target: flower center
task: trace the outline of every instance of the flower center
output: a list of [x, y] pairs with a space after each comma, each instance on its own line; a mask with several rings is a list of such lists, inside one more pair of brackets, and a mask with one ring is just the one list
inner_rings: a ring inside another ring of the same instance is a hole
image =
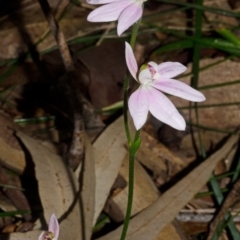
[[154, 67], [150, 65], [148, 65], [148, 69], [151, 75], [151, 77], [152, 81], [157, 80], [160, 78], [160, 73], [156, 71]]
[[44, 235], [44, 240], [52, 240], [54, 238], [54, 234], [51, 232], [46, 232]]
[[143, 3], [147, 1], [148, 0], [134, 0], [134, 2], [139, 4], [141, 6]]

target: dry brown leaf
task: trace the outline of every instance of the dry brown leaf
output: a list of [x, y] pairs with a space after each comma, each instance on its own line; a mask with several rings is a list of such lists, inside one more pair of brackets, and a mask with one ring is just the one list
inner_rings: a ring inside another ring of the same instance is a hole
[[14, 205], [5, 195], [1, 194], [0, 197], [0, 209], [6, 212], [11, 211], [17, 211], [16, 205], [15, 207]]
[[[181, 155], [182, 159], [188, 164], [196, 159], [197, 155], [196, 151], [196, 147], [200, 153], [201, 149], [201, 145], [199, 141], [198, 134], [198, 132], [194, 132], [193, 134], [188, 134], [182, 138], [182, 139], [179, 150], [175, 151], [175, 153]], [[216, 146], [223, 138], [227, 137], [227, 134], [223, 134], [223, 133], [200, 130], [199, 131], [201, 135], [202, 144], [206, 152], [211, 151], [216, 148]]]
[[[121, 100], [122, 99], [123, 85], [123, 77], [126, 72], [126, 68], [124, 52], [124, 42], [114, 42], [112, 43], [106, 42], [97, 47], [92, 48], [79, 54], [78, 58], [88, 72], [87, 77], [85, 81], [89, 83], [89, 92], [91, 99], [92, 105], [96, 108], [100, 108], [105, 107]], [[103, 61], [99, 61], [99, 59], [104, 59]], [[101, 87], [101, 91], [99, 91], [99, 87]], [[108, 56], [106, 59], [106, 52]]]
[[[161, 196], [156, 202], [146, 209], [144, 210], [131, 220], [128, 231], [127, 240], [154, 240], [165, 226], [174, 219], [177, 214], [193, 197], [201, 188], [208, 180], [217, 163], [224, 157], [225, 157], [236, 143], [239, 137], [238, 134], [230, 137], [223, 147], [216, 152], [197, 167], [188, 174], [185, 178], [181, 180], [175, 185]], [[122, 230], [122, 225], [121, 227], [101, 238], [98, 240], [118, 240]]]
[[[83, 225], [85, 229], [84, 233], [85, 235], [83, 239], [86, 240], [90, 240], [92, 234], [93, 220], [94, 216], [95, 198], [95, 168], [93, 152], [93, 148], [89, 139], [85, 134], [84, 138], [85, 142], [85, 155], [83, 167], [83, 183], [81, 189], [82, 208], [83, 210], [83, 217], [82, 221], [85, 223]], [[80, 179], [81, 181], [81, 176]]]
[[[222, 27], [237, 26], [238, 26], [238, 22], [236, 18], [229, 17], [222, 14], [216, 14], [212, 12], [208, 11], [204, 11], [204, 13], [207, 19], [212, 25], [215, 29], [218, 29]], [[232, 11], [228, 0], [219, 0], [217, 1], [204, 1], [204, 5], [208, 7], [219, 9], [223, 9], [227, 11]]]
[[[17, 133], [17, 135], [29, 151], [32, 157], [35, 166], [36, 178], [38, 182], [39, 193], [44, 211], [44, 217], [47, 224], [53, 212], [59, 218], [61, 218], [60, 225], [61, 232], [59, 240], [71, 239], [76, 240], [80, 240], [82, 236], [81, 223], [80, 204], [78, 200], [78, 195], [76, 196], [77, 191], [79, 190], [77, 181], [70, 169], [66, 166], [61, 157], [53, 153], [42, 145], [37, 141], [22, 133]], [[37, 238], [31, 237], [29, 240]]]
[[1, 240], [34, 240], [38, 239], [38, 238], [42, 231], [40, 230], [36, 230], [34, 231], [30, 231], [25, 233], [15, 232], [12, 233], [7, 236], [3, 236], [3, 238], [1, 235]]
[[1, 154], [0, 160], [1, 164], [11, 169], [20, 173], [24, 171], [26, 164], [25, 157], [24, 153], [21, 148], [20, 145], [15, 136], [13, 136], [13, 132], [14, 131], [10, 130], [17, 127], [10, 118], [5, 115], [1, 113], [0, 116], [0, 126], [1, 124], [0, 133], [0, 156]]
[[117, 176], [123, 160], [126, 154], [126, 150], [124, 146], [126, 143], [126, 138], [123, 121], [123, 117], [120, 117], [103, 132], [96, 141], [93, 145], [94, 149], [95, 167], [96, 176], [95, 197], [95, 207], [94, 220], [94, 225], [98, 217], [104, 206], [109, 194], [111, 188]]
[[153, 171], [154, 176], [158, 177], [156, 176], [162, 175], [163, 172], [167, 172], [168, 169], [167, 169], [170, 164], [172, 167], [171, 176], [175, 175], [178, 172], [186, 166], [182, 159], [172, 153], [170, 150], [157, 140], [152, 137], [147, 133], [143, 131], [141, 133], [142, 144], [137, 154], [137, 158], [139, 162], [140, 162], [145, 166], [152, 171]]
[[153, 240], [181, 240], [186, 239], [184, 238], [182, 233], [179, 233], [178, 229], [175, 227], [174, 223], [169, 223], [171, 224], [166, 225], [162, 230], [158, 236]]
[[[1, 40], [0, 53], [0, 59], [18, 58], [21, 53], [25, 52], [42, 38], [49, 31], [49, 27], [39, 5], [34, 0], [30, 3], [28, 3], [28, 8], [21, 8], [17, 7], [15, 12], [7, 12], [8, 15], [2, 16], [0, 36]], [[86, 35], [94, 31], [104, 29], [110, 24], [108, 23], [93, 24], [87, 21], [87, 16], [89, 12], [85, 8], [73, 6], [68, 12], [65, 12], [64, 16], [59, 24], [67, 41]], [[51, 48], [56, 47], [56, 42], [51, 33], [41, 42], [36, 47], [37, 52], [44, 51]], [[58, 12], [58, 14], [54, 14], [58, 17], [64, 12], [64, 9], [69, 2], [65, 0], [50, 5], [58, 6], [54, 13]]]

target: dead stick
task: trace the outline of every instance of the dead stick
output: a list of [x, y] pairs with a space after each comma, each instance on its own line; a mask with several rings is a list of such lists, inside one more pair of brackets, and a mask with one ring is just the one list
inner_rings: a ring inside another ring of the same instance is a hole
[[81, 160], [82, 160], [84, 152], [83, 145], [83, 135], [84, 127], [82, 113], [82, 105], [80, 99], [82, 98], [82, 94], [79, 91], [79, 86], [76, 85], [76, 79], [74, 65], [70, 52], [63, 33], [60, 28], [52, 12], [47, 0], [39, 0], [42, 10], [49, 24], [52, 33], [58, 45], [67, 75], [67, 83], [69, 88], [71, 99], [69, 99], [70, 104], [73, 110], [74, 128], [72, 141], [68, 155], [68, 163], [74, 170], [78, 165]]
[[240, 178], [233, 186], [232, 190], [230, 191], [221, 207], [220, 211], [218, 213], [215, 217], [213, 221], [210, 225], [210, 228], [208, 236], [206, 240], [212, 240], [213, 237], [217, 227], [219, 223], [223, 221], [225, 214], [229, 209], [233, 203], [236, 196], [239, 196], [240, 192]]
[[39, 0], [42, 10], [48, 22], [53, 35], [59, 47], [60, 53], [61, 54], [64, 65], [67, 72], [74, 72], [74, 66], [70, 52], [63, 33], [60, 28], [58, 24], [58, 23], [53, 15], [50, 7], [47, 1], [48, 0]]

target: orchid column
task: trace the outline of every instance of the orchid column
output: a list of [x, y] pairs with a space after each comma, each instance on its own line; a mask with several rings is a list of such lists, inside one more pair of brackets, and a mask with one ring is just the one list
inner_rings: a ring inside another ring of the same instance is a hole
[[[129, 158], [129, 171], [128, 194], [128, 201], [126, 214], [121, 237], [121, 240], [125, 239], [130, 219], [133, 199], [134, 175], [134, 163], [135, 155], [141, 143], [140, 135], [140, 131], [146, 121], [149, 112], [157, 119], [179, 130], [185, 130], [186, 124], [184, 119], [173, 104], [162, 92], [174, 95], [190, 101], [200, 102], [205, 100], [204, 95], [198, 91], [183, 83], [172, 78], [186, 71], [186, 67], [177, 62], [167, 62], [159, 64], [150, 61], [147, 65], [142, 66], [139, 71], [133, 51], [137, 34], [138, 28], [143, 11], [143, 4], [144, 0], [87, 0], [91, 4], [107, 4], [96, 9], [89, 14], [88, 21], [95, 22], [106, 22], [118, 20], [117, 31], [119, 36], [127, 29], [136, 22], [133, 28], [130, 43], [125, 42], [125, 56], [128, 69], [131, 74], [127, 73], [124, 84], [124, 124], [128, 142]], [[130, 74], [139, 84], [139, 88], [128, 98], [129, 80]], [[136, 129], [135, 137], [132, 139], [130, 135], [127, 115], [128, 107]]]

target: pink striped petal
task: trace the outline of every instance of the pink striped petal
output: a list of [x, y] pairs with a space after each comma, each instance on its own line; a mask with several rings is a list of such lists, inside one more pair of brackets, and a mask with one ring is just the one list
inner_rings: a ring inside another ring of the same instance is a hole
[[153, 88], [150, 89], [151, 94], [149, 96], [149, 110], [154, 117], [163, 122], [178, 130], [185, 130], [186, 126], [185, 120], [183, 118], [170, 100], [163, 94], [159, 91]]
[[204, 95], [200, 92], [185, 84], [177, 80], [169, 79], [161, 79], [160, 81], [154, 82], [148, 84], [159, 90], [175, 96], [180, 97], [187, 100], [195, 102], [201, 102], [205, 100], [206, 99]]
[[126, 30], [131, 26], [137, 21], [141, 18], [143, 11], [143, 9], [142, 4], [140, 4], [136, 2], [137, 3], [133, 3], [125, 9], [124, 10], [120, 15], [118, 21], [117, 32], [119, 36]]
[[183, 65], [181, 63], [175, 62], [164, 62], [158, 66], [159, 70], [159, 71], [161, 78], [168, 79], [176, 76], [186, 71], [187, 68]]
[[106, 5], [99, 7], [98, 8], [94, 10], [88, 15], [87, 20], [91, 22], [105, 22], [114, 21], [118, 19], [121, 13], [125, 8], [131, 4], [131, 1], [127, 0], [121, 0], [121, 1], [110, 3]]
[[87, 0], [86, 2], [89, 4], [97, 4], [95, 5], [99, 4], [103, 4], [115, 2], [120, 1], [122, 0]]
[[157, 72], [158, 72], [159, 66], [158, 64], [152, 61], [148, 62], [148, 66], [149, 64], [152, 68], [153, 66], [153, 69]]
[[149, 108], [149, 95], [150, 91], [145, 86], [141, 85], [140, 86], [130, 97], [128, 103], [129, 111], [133, 119], [134, 124], [137, 130], [139, 130], [144, 124], [146, 122]]
[[54, 234], [54, 238], [57, 239], [58, 239], [59, 233], [59, 224], [57, 219], [54, 213], [53, 215], [52, 213], [49, 223], [48, 231], [53, 233]]
[[127, 67], [128, 67], [129, 71], [134, 79], [137, 80], [136, 78], [136, 74], [138, 70], [138, 68], [136, 60], [134, 56], [134, 54], [132, 48], [128, 42], [125, 42], [125, 55]]

